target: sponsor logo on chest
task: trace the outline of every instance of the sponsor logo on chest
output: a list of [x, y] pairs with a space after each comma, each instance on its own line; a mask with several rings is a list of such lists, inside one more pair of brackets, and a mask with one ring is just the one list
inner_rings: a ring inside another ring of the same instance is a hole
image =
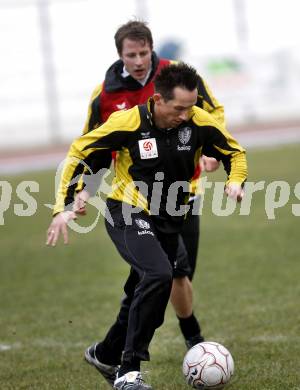
[[156, 139], [154, 138], [146, 138], [148, 139], [143, 139], [138, 141], [140, 154], [141, 159], [149, 159], [156, 158], [158, 157], [158, 153]]

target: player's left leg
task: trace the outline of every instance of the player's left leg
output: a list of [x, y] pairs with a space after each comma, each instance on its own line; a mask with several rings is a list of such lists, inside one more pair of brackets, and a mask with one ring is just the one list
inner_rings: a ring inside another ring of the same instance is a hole
[[128, 323], [128, 315], [133, 295], [134, 287], [138, 282], [139, 278], [137, 273], [131, 268], [130, 273], [124, 287], [125, 294], [121, 302], [120, 310], [115, 322], [110, 328], [103, 340], [92, 345], [85, 350], [85, 360], [96, 368], [111, 386], [113, 386], [116, 379], [118, 370], [121, 363], [121, 356], [125, 346]]
[[190, 348], [194, 345], [205, 340], [201, 333], [201, 329], [200, 324], [193, 311], [193, 292], [191, 283], [188, 277], [186, 276], [181, 278], [174, 278], [172, 288], [171, 297], [171, 301], [178, 319], [180, 328], [182, 333], [184, 337], [187, 348]]

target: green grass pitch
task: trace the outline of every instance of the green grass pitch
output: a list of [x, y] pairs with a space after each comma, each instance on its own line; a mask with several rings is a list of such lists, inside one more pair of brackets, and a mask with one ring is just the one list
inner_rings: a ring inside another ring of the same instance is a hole
[[[70, 233], [70, 245], [51, 248], [45, 246], [45, 233], [50, 220], [50, 211], [43, 205], [54, 201], [54, 171], [2, 178], [11, 182], [13, 193], [10, 208], [4, 214], [4, 225], [0, 226], [0, 390], [21, 389], [104, 389], [109, 388], [94, 368], [84, 362], [83, 354], [86, 347], [102, 337], [116, 315], [128, 267], [120, 258], [105, 232], [102, 219], [91, 233], [85, 234]], [[239, 207], [231, 217], [217, 217], [212, 211], [210, 190], [205, 194], [198, 268], [194, 283], [194, 312], [199, 316], [206, 339], [221, 342], [231, 351], [235, 362], [235, 374], [227, 390], [300, 390], [300, 305], [300, 268], [299, 217], [292, 214], [292, 204], [300, 204], [300, 200], [292, 193], [286, 205], [275, 210], [275, 219], [268, 220], [265, 210], [265, 191], [258, 191], [253, 196], [250, 216], [239, 216]], [[156, 333], [151, 346], [151, 361], [142, 365], [146, 380], [157, 390], [188, 390], [181, 373], [182, 360], [186, 351], [172, 308], [168, 306], [165, 323]], [[249, 181], [265, 181], [266, 186], [274, 180], [287, 181], [292, 191], [300, 180], [299, 172], [300, 160], [299, 145], [248, 152], [249, 170]], [[37, 201], [37, 212], [31, 217], [16, 217], [13, 205], [23, 202], [15, 195], [17, 185], [24, 179], [39, 182], [39, 192], [31, 194]], [[88, 225], [95, 217], [95, 210], [92, 206], [82, 223]], [[224, 180], [223, 171], [209, 176], [210, 180]]]

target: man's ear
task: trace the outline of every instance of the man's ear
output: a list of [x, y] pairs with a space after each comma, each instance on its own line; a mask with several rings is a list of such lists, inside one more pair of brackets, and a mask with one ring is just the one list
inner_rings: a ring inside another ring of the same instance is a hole
[[163, 99], [161, 94], [159, 93], [154, 93], [153, 96], [153, 100], [157, 105], [157, 103], [159, 104]]

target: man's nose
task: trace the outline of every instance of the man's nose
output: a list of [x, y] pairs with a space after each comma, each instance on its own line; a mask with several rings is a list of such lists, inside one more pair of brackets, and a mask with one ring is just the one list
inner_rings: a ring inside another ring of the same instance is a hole
[[136, 56], [135, 63], [135, 64], [139, 66], [142, 65], [143, 61], [142, 63], [142, 57], [140, 56]]
[[179, 118], [183, 121], [187, 121], [188, 119], [188, 111], [182, 111], [184, 112], [180, 113]]

